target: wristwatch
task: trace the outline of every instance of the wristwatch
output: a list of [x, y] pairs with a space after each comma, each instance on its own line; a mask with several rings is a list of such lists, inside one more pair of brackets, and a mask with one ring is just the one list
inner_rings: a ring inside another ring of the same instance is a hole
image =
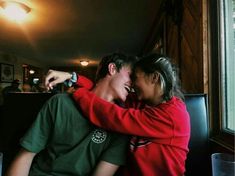
[[69, 87], [72, 87], [75, 83], [76, 85], [76, 83], [78, 79], [78, 74], [77, 76], [76, 72], [72, 72], [71, 74], [71, 78], [65, 81], [64, 84]]

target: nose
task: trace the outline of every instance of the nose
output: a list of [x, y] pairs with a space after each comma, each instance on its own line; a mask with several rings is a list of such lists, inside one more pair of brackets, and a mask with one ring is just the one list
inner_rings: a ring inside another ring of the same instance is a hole
[[129, 85], [130, 87], [132, 85], [132, 81], [130, 77], [129, 76], [126, 80], [126, 81]]

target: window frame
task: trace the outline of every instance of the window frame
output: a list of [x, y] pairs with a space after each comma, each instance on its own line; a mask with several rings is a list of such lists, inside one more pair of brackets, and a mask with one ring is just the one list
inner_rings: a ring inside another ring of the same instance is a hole
[[221, 23], [223, 22], [221, 18], [221, 1], [225, 0], [210, 0], [209, 10], [210, 22], [209, 27], [210, 25], [210, 37], [211, 45], [210, 60], [209, 74], [210, 78], [209, 87], [210, 96], [209, 94], [210, 112], [210, 140], [231, 151], [234, 151], [234, 134], [231, 133], [223, 129], [223, 118], [222, 116], [224, 100], [222, 90], [223, 92], [223, 88], [221, 82], [221, 73], [222, 69], [221, 65], [223, 61], [223, 43], [221, 35], [223, 31], [221, 29]]

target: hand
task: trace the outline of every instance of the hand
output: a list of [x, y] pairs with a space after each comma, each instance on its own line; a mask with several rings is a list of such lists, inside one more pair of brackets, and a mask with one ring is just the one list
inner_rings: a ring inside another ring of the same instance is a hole
[[48, 90], [53, 89], [53, 86], [58, 85], [56, 84], [61, 83], [69, 79], [71, 79], [71, 75], [72, 76], [69, 72], [59, 71], [53, 70], [49, 70], [46, 76], [45, 81], [45, 86], [47, 89]]

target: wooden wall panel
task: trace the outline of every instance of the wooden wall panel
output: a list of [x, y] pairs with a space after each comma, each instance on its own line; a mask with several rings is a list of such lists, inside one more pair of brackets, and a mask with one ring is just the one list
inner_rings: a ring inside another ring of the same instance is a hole
[[[180, 78], [182, 83], [182, 87], [185, 92], [190, 93], [203, 93], [207, 92], [205, 89], [205, 82], [207, 85], [207, 81], [204, 81], [208, 75], [205, 76], [204, 62], [203, 59], [204, 59], [203, 48], [208, 45], [203, 45], [204, 40], [203, 25], [207, 25], [203, 23], [202, 6], [203, 0], [183, 0], [181, 10], [174, 10], [177, 12], [182, 14], [173, 13], [177, 15], [181, 16], [181, 20], [176, 23], [172, 20], [175, 18], [170, 15], [166, 15], [167, 24], [165, 29], [167, 32], [166, 36], [167, 36], [166, 54], [172, 57], [178, 65], [180, 69]], [[173, 5], [177, 2], [174, 0]]]
[[[209, 55], [208, 42], [208, 12], [207, 8], [208, 4], [208, 0], [165, 0], [162, 7], [164, 7], [160, 14], [157, 15], [161, 17], [161, 21], [156, 22], [155, 27], [152, 31], [151, 37], [149, 37], [144, 48], [143, 53], [150, 52], [153, 47], [156, 43], [159, 38], [163, 38], [164, 48], [165, 54], [174, 59], [173, 60], [178, 66], [180, 70], [180, 78], [182, 82], [182, 87], [185, 93], [208, 93], [208, 59]], [[164, 34], [162, 37], [159, 31], [159, 27], [164, 25]]]
[[177, 26], [173, 24], [173, 22], [169, 20], [167, 24], [166, 25], [168, 26], [166, 26], [168, 30], [167, 31], [166, 46], [167, 46], [165, 50], [168, 56], [172, 58], [174, 63], [178, 65], [180, 68], [179, 53], [179, 47], [178, 49], [177, 45], [179, 41], [178, 28]]
[[202, 20], [201, 13], [201, 0], [194, 1], [192, 0], [186, 0], [184, 1], [183, 2], [183, 15], [181, 27], [181, 38], [182, 36], [181, 45], [181, 65], [181, 71], [182, 69], [181, 75], [182, 85], [186, 92], [190, 93], [194, 93], [203, 92], [203, 68], [202, 39], [202, 35], [201, 24]]

